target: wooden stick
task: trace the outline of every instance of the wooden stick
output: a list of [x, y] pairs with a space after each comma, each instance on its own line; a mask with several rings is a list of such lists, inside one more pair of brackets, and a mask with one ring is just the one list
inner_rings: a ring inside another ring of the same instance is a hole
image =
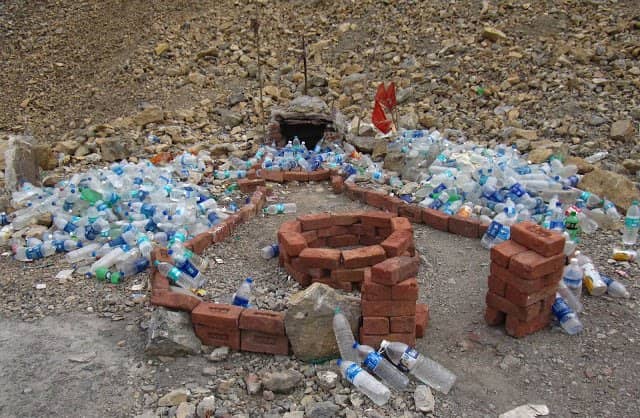
[[252, 27], [254, 31], [254, 35], [257, 58], [257, 66], [259, 86], [260, 120], [261, 118], [262, 135], [264, 140], [266, 134], [265, 117], [264, 113], [263, 90], [263, 85], [261, 64], [260, 53], [259, 19], [260, 17], [259, 4], [260, 3], [256, 2], [256, 16], [251, 22]]

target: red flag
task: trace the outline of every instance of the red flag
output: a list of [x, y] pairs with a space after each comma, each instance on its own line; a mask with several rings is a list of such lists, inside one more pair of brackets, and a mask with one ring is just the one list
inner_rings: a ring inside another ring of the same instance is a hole
[[379, 101], [376, 100], [374, 106], [372, 117], [372, 121], [375, 127], [385, 134], [391, 130], [392, 121], [388, 120], [385, 114]]
[[397, 104], [396, 99], [396, 92], [395, 83], [391, 82], [387, 88], [386, 90], [385, 99], [382, 103], [382, 105], [386, 107], [387, 110], [391, 111], [396, 105]]
[[377, 88], [377, 91], [374, 100], [379, 103], [383, 104], [385, 102], [386, 98], [387, 92], [385, 88], [384, 83], [380, 83]]

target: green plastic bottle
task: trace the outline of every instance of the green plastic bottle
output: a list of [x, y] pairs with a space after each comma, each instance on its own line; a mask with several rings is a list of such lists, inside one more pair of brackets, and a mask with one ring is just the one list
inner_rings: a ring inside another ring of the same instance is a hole
[[101, 200], [102, 200], [102, 194], [92, 189], [88, 188], [85, 188], [81, 190], [81, 196], [82, 200], [84, 200], [88, 202], [92, 205]]
[[121, 274], [118, 272], [112, 272], [108, 270], [108, 268], [103, 267], [96, 269], [95, 274], [97, 279], [101, 281], [109, 280], [113, 284], [117, 284], [121, 282]]
[[572, 211], [569, 216], [565, 220], [565, 228], [571, 238], [572, 241], [578, 243], [580, 238], [580, 232], [579, 219], [575, 211]]

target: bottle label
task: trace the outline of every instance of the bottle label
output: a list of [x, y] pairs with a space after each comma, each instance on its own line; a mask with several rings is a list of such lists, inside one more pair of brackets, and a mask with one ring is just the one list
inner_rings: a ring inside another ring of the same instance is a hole
[[399, 369], [404, 372], [407, 372], [412, 369], [415, 365], [417, 361], [419, 354], [414, 348], [408, 347], [402, 355], [399, 361], [398, 366]]
[[640, 218], [628, 217], [626, 217], [625, 220], [625, 226], [629, 228], [638, 228], [640, 225]]
[[347, 380], [351, 383], [353, 383], [356, 376], [363, 370], [355, 363], [351, 365], [345, 370], [345, 376]]
[[181, 273], [180, 269], [174, 267], [168, 272], [167, 276], [171, 281], [175, 283], [180, 277], [182, 273]]
[[95, 240], [99, 234], [100, 232], [96, 230], [94, 226], [91, 224], [86, 226], [85, 231], [85, 238], [88, 240]]
[[572, 313], [571, 309], [562, 297], [556, 297], [554, 304], [552, 306], [552, 312], [560, 322], [564, 322], [563, 321], [565, 317]]
[[499, 235], [503, 226], [503, 225], [496, 221], [492, 221], [488, 228], [486, 232], [486, 234], [489, 238], [494, 239]]
[[552, 220], [550, 223], [550, 229], [556, 229], [563, 230], [564, 228], [564, 222], [561, 220]]
[[512, 185], [510, 189], [510, 192], [519, 198], [523, 196], [526, 192], [523, 188], [519, 183], [516, 183]]
[[364, 361], [365, 368], [366, 367], [371, 370], [375, 370], [378, 365], [382, 359], [381, 355], [376, 352], [372, 352], [368, 354]]
[[599, 276], [606, 285], [608, 288], [614, 281], [614, 280], [607, 276], [603, 275]]
[[276, 213], [279, 214], [283, 214], [284, 212], [284, 204], [276, 204]]
[[241, 296], [234, 294], [233, 298], [232, 305], [243, 307], [248, 307], [249, 303], [248, 299], [245, 298]]
[[65, 251], [64, 244], [65, 241], [63, 240], [55, 240], [51, 242], [54, 246], [56, 250], [56, 252], [60, 253]]
[[26, 258], [32, 260], [44, 258], [44, 256], [42, 252], [42, 245], [40, 244], [38, 245], [33, 247], [27, 248], [26, 253]]
[[63, 231], [68, 233], [72, 233], [77, 227], [76, 225], [71, 222], [67, 222], [67, 223], [64, 228]]
[[183, 262], [176, 266], [178, 267], [178, 268], [193, 278], [197, 277], [200, 273], [198, 269], [187, 259], [186, 258]]
[[502, 225], [502, 226], [499, 233], [498, 234], [498, 238], [501, 240], [506, 241], [510, 239], [510, 227], [506, 225]]
[[581, 278], [577, 278], [577, 279], [565, 276], [563, 278], [564, 283], [568, 286], [566, 287], [575, 288], [579, 288], [582, 282]]
[[271, 246], [273, 253], [273, 257], [275, 257], [279, 256], [280, 251], [279, 250], [279, 245], [275, 244], [273, 245], [271, 245]]

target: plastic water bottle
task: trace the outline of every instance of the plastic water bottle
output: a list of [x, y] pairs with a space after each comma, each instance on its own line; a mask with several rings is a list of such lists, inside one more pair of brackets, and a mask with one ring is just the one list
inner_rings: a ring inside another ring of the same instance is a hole
[[571, 308], [574, 312], [579, 313], [583, 312], [584, 307], [580, 300], [576, 298], [575, 294], [569, 289], [565, 283], [561, 280], [558, 285], [557, 293], [561, 295], [565, 301]]
[[552, 308], [553, 313], [560, 323], [561, 327], [570, 335], [574, 335], [579, 333], [583, 330], [583, 326], [576, 313], [573, 311], [560, 294], [556, 294], [556, 298]]
[[565, 228], [565, 224], [564, 215], [561, 204], [558, 200], [552, 209], [552, 212], [550, 222], [550, 229], [555, 230], [562, 232]]
[[108, 281], [113, 284], [117, 284], [121, 282], [122, 276], [120, 272], [115, 272], [111, 271], [107, 268], [102, 267], [95, 270], [95, 274], [96, 278], [101, 281]]
[[100, 244], [96, 243], [90, 244], [69, 252], [65, 255], [65, 259], [70, 263], [74, 264], [83, 261], [89, 261], [96, 258], [96, 253], [100, 248]]
[[354, 347], [357, 351], [359, 356], [365, 367], [383, 380], [388, 386], [400, 391], [405, 390], [409, 382], [408, 377], [401, 372], [397, 368], [381, 355], [375, 351], [372, 347], [365, 345], [354, 343]]
[[580, 267], [576, 258], [572, 258], [569, 265], [565, 267], [562, 279], [567, 286], [574, 294], [578, 300], [580, 300], [582, 291], [583, 273], [582, 269]]
[[616, 208], [614, 203], [610, 201], [606, 200], [604, 200], [603, 205], [603, 209], [606, 215], [613, 221], [619, 221], [621, 217]]
[[204, 272], [208, 267], [208, 261], [194, 252], [188, 249], [184, 246], [182, 242], [178, 241], [172, 243], [169, 251], [171, 251], [175, 254], [179, 254], [187, 260], [201, 272]]
[[164, 262], [159, 262], [157, 259], [154, 264], [160, 273], [169, 279], [171, 283], [185, 289], [190, 290], [197, 289], [197, 283], [194, 282], [191, 277], [184, 273], [176, 267], [168, 263]]
[[283, 204], [273, 204], [263, 209], [263, 212], [270, 215], [290, 213], [296, 213], [297, 209], [296, 203], [285, 203]]
[[56, 250], [55, 246], [54, 246], [50, 240], [32, 247], [20, 247], [16, 248], [14, 256], [16, 260], [23, 261], [35, 260], [44, 258], [49, 256], [55, 254]]
[[607, 292], [610, 296], [620, 298], [629, 298], [630, 294], [626, 288], [623, 284], [605, 275], [601, 275], [602, 280], [606, 284], [607, 288]]
[[401, 342], [391, 342], [384, 340], [381, 343], [381, 348], [392, 363], [396, 365], [402, 371], [411, 373], [419, 380], [440, 392], [447, 394], [455, 382], [456, 376], [443, 366], [431, 359], [421, 354], [414, 349]]
[[501, 213], [496, 216], [489, 226], [481, 240], [481, 245], [486, 248], [489, 249], [502, 242], [510, 239], [510, 227], [515, 221], [515, 210], [505, 207]]
[[261, 250], [261, 254], [264, 259], [270, 259], [278, 256], [279, 254], [279, 245], [277, 244], [271, 244], [273, 245], [268, 245], [262, 248]]
[[125, 245], [121, 247], [116, 247], [112, 249], [101, 257], [100, 259], [93, 263], [90, 269], [91, 273], [95, 273], [96, 270], [101, 267], [108, 268], [115, 264], [120, 258], [124, 257], [127, 251], [129, 251], [129, 247]]
[[354, 347], [355, 341], [350, 324], [345, 315], [341, 312], [340, 308], [335, 308], [333, 319], [333, 329], [340, 355], [342, 359], [354, 362], [355, 363], [359, 363], [359, 356]]
[[185, 257], [184, 253], [177, 253], [172, 250], [169, 250], [168, 253], [174, 262], [174, 265], [184, 273], [191, 277], [193, 281], [197, 286], [194, 288], [200, 288], [203, 281], [200, 270], [195, 266], [191, 263], [189, 259]]
[[354, 385], [357, 389], [373, 401], [376, 405], [381, 406], [387, 403], [391, 396], [390, 390], [383, 384], [378, 381], [354, 362], [346, 360], [339, 359], [337, 363], [344, 378]]
[[55, 240], [51, 241], [55, 248], [57, 253], [69, 252], [82, 247], [82, 242], [76, 241], [69, 239], [65, 240]]
[[130, 260], [126, 262], [121, 264], [117, 264], [116, 266], [122, 277], [128, 277], [133, 276], [144, 271], [148, 268], [150, 264], [148, 259], [144, 257], [138, 257], [140, 258]]
[[638, 205], [638, 201], [634, 200], [632, 204], [627, 211], [626, 215], [625, 220], [624, 230], [622, 240], [624, 245], [630, 246], [635, 245], [637, 241], [638, 233], [640, 226], [640, 208]]
[[244, 280], [237, 291], [234, 294], [232, 298], [232, 305], [239, 306], [246, 308], [249, 306], [253, 281], [254, 280], [250, 277]]

